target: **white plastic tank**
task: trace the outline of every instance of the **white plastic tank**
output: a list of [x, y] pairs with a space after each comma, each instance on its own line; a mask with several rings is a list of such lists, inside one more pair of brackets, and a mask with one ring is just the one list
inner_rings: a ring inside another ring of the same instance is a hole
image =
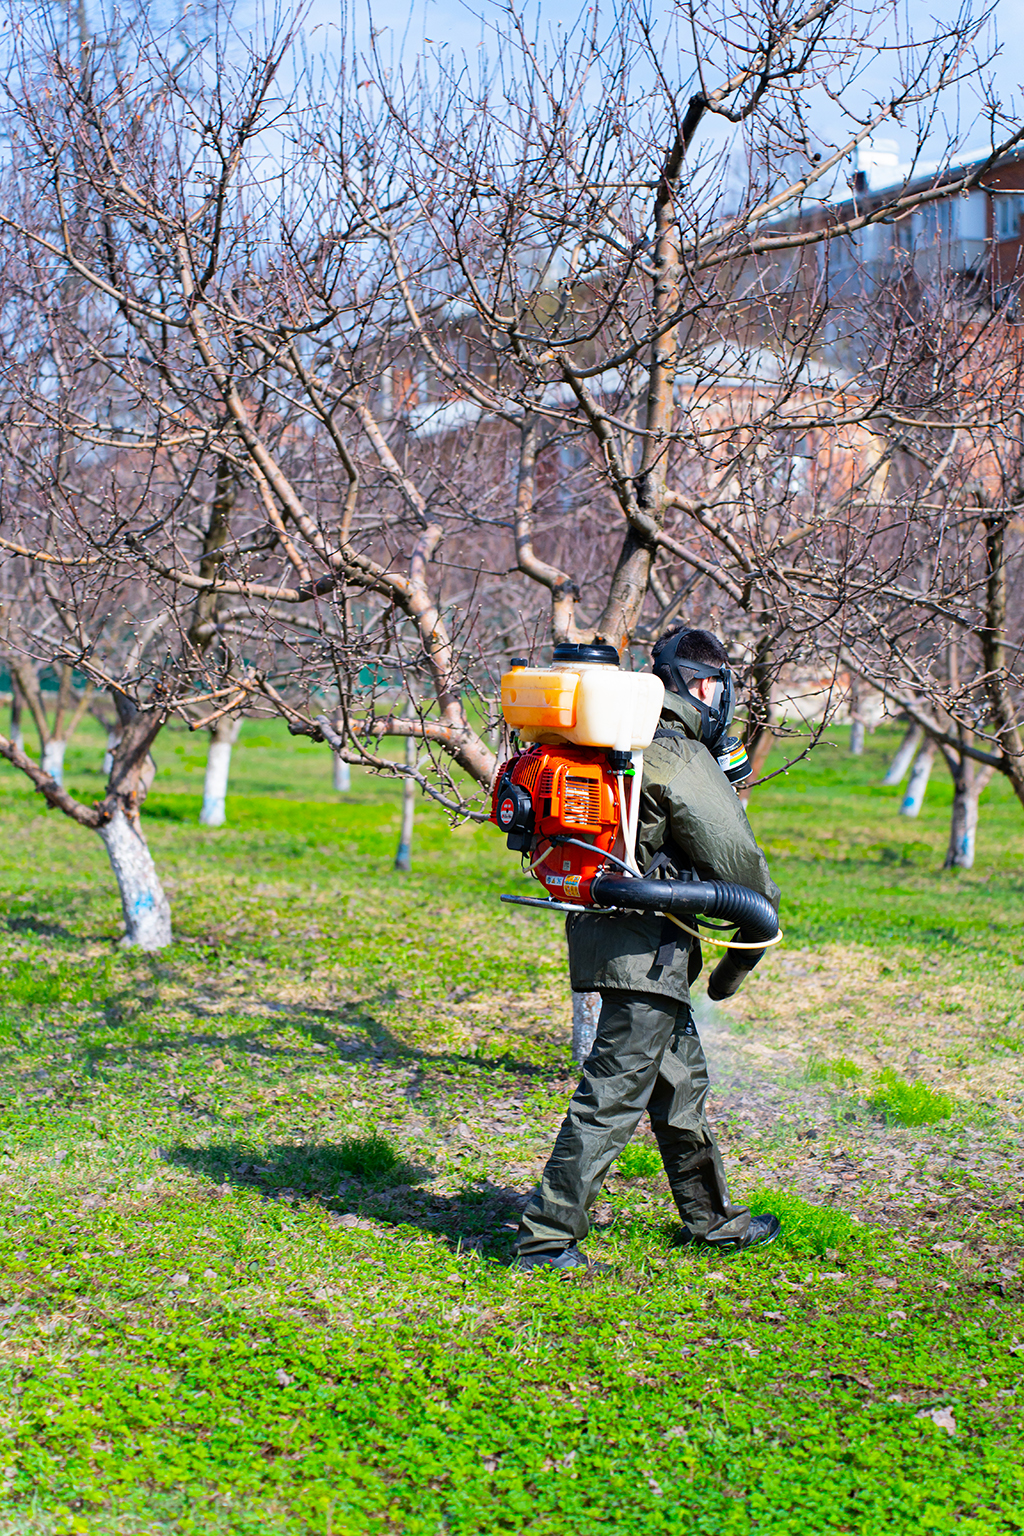
[[525, 741], [568, 744], [626, 751], [641, 751], [651, 744], [659, 720], [664, 698], [664, 685], [651, 673], [630, 673], [619, 668], [616, 648], [605, 645], [579, 645], [566, 643], [555, 647], [552, 668], [529, 667], [514, 660], [501, 679], [502, 712], [506, 721]]

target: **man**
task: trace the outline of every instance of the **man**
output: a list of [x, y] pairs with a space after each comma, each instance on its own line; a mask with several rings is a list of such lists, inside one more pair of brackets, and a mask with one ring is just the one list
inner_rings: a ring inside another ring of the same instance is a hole
[[[781, 1227], [774, 1215], [756, 1215], [731, 1203], [720, 1154], [705, 1116], [708, 1074], [689, 1001], [689, 986], [702, 967], [701, 944], [665, 917], [626, 912], [571, 914], [566, 922], [573, 990], [601, 992], [602, 1004], [596, 1039], [538, 1188], [525, 1209], [516, 1238], [519, 1268], [594, 1269], [577, 1245], [589, 1231], [588, 1214], [611, 1167], [647, 1110], [683, 1226], [680, 1242], [736, 1251], [774, 1240]], [[653, 670], [667, 688], [659, 729], [645, 754], [636, 859], [644, 874], [731, 881], [761, 892], [778, 909], [779, 895], [736, 794], [717, 760], [732, 713], [733, 683], [725, 648], [711, 633], [677, 626], [653, 650]], [[717, 999], [734, 992], [761, 952], [723, 951], [726, 956], [709, 979], [709, 996]]]

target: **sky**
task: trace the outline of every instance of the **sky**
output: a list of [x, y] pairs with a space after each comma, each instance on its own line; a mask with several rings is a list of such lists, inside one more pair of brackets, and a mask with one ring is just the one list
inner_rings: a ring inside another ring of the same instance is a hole
[[[381, 49], [406, 67], [421, 53], [431, 53], [441, 46], [474, 61], [489, 35], [489, 17], [501, 14], [501, 7], [488, 0], [340, 0], [350, 5], [355, 34], [365, 48], [371, 24]], [[994, 0], [981, 47], [993, 57], [983, 76], [993, 84], [1008, 117], [1024, 122], [1024, 0]], [[952, 141], [964, 151], [985, 147], [990, 129], [978, 119], [981, 94], [978, 84], [969, 82], [943, 96], [921, 169], [930, 169]], [[918, 40], [931, 34], [936, 22], [952, 22], [961, 6], [954, 0], [890, 0], [874, 8], [881, 22], [873, 37], [880, 43], [892, 38], [896, 15], [902, 32]], [[876, 186], [897, 180], [914, 147], [914, 129], [887, 125], [861, 156], [861, 165]], [[857, 87], [862, 102], [876, 92], [884, 95], [892, 76], [892, 60], [880, 49], [870, 49]], [[541, 34], [574, 24], [580, 12], [580, 0], [532, 0]], [[326, 37], [338, 27], [339, 0], [311, 0], [305, 31]], [[840, 113], [824, 98], [815, 103], [814, 119], [825, 139], [835, 141], [844, 133]], [[664, 22], [672, 10], [671, 0], [650, 0], [652, 12]], [[863, 12], [872, 0], [851, 0], [851, 9]], [[984, 0], [973, 0], [976, 15], [985, 9]], [[738, 0], [744, 10], [755, 0]]]

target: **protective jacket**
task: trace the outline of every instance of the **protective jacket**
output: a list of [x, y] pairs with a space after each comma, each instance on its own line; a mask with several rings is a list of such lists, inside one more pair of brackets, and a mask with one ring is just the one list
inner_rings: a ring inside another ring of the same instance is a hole
[[[733, 787], [699, 738], [701, 723], [699, 710], [681, 696], [667, 692], [657, 735], [645, 753], [637, 845], [637, 863], [645, 874], [731, 881], [762, 893], [778, 911], [779, 894]], [[566, 919], [571, 981], [574, 991], [629, 992], [688, 1001], [689, 985], [701, 969], [700, 944], [664, 917], [625, 912], [609, 914], [581, 912]]]

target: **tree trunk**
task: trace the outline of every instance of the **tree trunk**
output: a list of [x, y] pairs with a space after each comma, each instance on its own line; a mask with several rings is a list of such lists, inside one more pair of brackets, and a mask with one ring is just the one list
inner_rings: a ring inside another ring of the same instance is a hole
[[934, 742], [928, 739], [920, 750], [912, 767], [908, 784], [900, 809], [899, 814], [909, 818], [916, 818], [920, 813], [936, 750]]
[[943, 868], [948, 869], [971, 869], [974, 863], [976, 834], [978, 818], [978, 791], [965, 762], [954, 774], [954, 794], [952, 806], [949, 842]]
[[757, 648], [751, 669], [751, 688], [748, 705], [745, 741], [750, 767], [747, 783], [738, 792], [741, 803], [745, 808], [748, 804], [752, 785], [761, 776], [773, 744], [772, 717], [772, 699], [773, 671], [770, 641], [763, 638]]
[[110, 818], [97, 829], [104, 844], [120, 891], [126, 927], [124, 945], [157, 951], [172, 942], [170, 907], [137, 818], [131, 821], [119, 804]]
[[[400, 837], [395, 859], [394, 867], [397, 872], [409, 872], [411, 868], [411, 846], [414, 822], [416, 783], [411, 777], [406, 777], [403, 786], [403, 799]], [[407, 767], [415, 767], [416, 759], [416, 743], [414, 738], [407, 737], [405, 743], [405, 761]]]
[[774, 739], [772, 730], [769, 726], [762, 724], [757, 727], [752, 747], [748, 746], [748, 754], [750, 769], [746, 783], [737, 792], [741, 803], [745, 808], [748, 804], [752, 785], [760, 776], [770, 754]]
[[922, 728], [917, 723], [911, 723], [908, 727], [904, 738], [893, 758], [883, 781], [883, 785], [894, 786], [902, 782], [919, 747], [923, 736]]
[[153, 951], [172, 943], [170, 908], [141, 829], [138, 810], [144, 800], [156, 770], [149, 750], [165, 719], [162, 710], [141, 711], [115, 687], [112, 691], [123, 731], [103, 802], [89, 806], [74, 799], [54, 778], [13, 743], [0, 735], [0, 755], [28, 777], [50, 806], [56, 807], [80, 825], [96, 831], [105, 845], [121, 896], [126, 929], [124, 943]]
[[[685, 155], [708, 103], [702, 95], [693, 97], [666, 156], [654, 200], [653, 288], [655, 331], [649, 359], [644, 424], [646, 428], [638, 471], [632, 485], [638, 511], [648, 528], [642, 536], [631, 526], [625, 536], [598, 628], [599, 634], [624, 652], [644, 605], [655, 551], [649, 529], [663, 529], [665, 515], [666, 437], [673, 427], [674, 394], [679, 344], [680, 283], [685, 274], [680, 261], [680, 226], [676, 203]], [[627, 484], [620, 479], [619, 497], [627, 496]]]
[[[214, 498], [212, 504], [209, 524], [205, 537], [198, 575], [205, 581], [210, 581], [217, 576], [224, 559], [224, 548], [229, 538], [231, 513], [237, 498], [238, 485], [233, 469], [226, 459], [217, 460]], [[206, 652], [213, 640], [213, 627], [218, 599], [216, 585], [202, 588], [197, 596], [188, 638], [191, 645], [202, 655]]]
[[863, 755], [865, 732], [864, 723], [860, 714], [861, 692], [860, 678], [855, 677], [851, 678], [849, 698], [850, 718], [851, 725], [849, 751], [851, 755], [858, 756]]
[[1024, 806], [1024, 749], [1006, 663], [1007, 569], [1005, 538], [1009, 514], [1005, 507], [990, 513], [985, 522], [988, 575], [986, 590], [986, 623], [981, 632], [983, 654], [988, 680], [988, 690], [1004, 759], [1004, 769], [1020, 802]]
[[16, 680], [11, 676], [10, 734], [10, 739], [14, 746], [20, 750], [24, 751], [24, 736], [22, 724], [22, 696]]
[[102, 772], [104, 776], [109, 776], [113, 766], [114, 754], [121, 738], [119, 730], [112, 728], [107, 730], [107, 743], [102, 765]]
[[41, 762], [42, 770], [51, 776], [58, 785], [62, 785], [64, 780], [64, 763], [67, 741], [58, 739], [49, 739], [43, 746]]
[[100, 810], [107, 818], [96, 828], [106, 847], [120, 891], [126, 926], [125, 944], [153, 951], [172, 943], [170, 908], [142, 831], [139, 812], [155, 776], [156, 766], [150, 750], [166, 718], [162, 708], [141, 710], [115, 685], [110, 689], [117, 712], [121, 735], [115, 751], [105, 797]]
[[217, 828], [225, 823], [226, 799], [232, 750], [241, 730], [242, 719], [224, 716], [217, 722], [211, 731], [204, 785], [203, 802], [199, 818], [200, 824]]
[[601, 994], [597, 992], [573, 992], [572, 997], [573, 1016], [572, 1035], [572, 1052], [574, 1061], [581, 1064], [586, 1060], [594, 1046], [601, 1007]]
[[349, 793], [351, 786], [351, 775], [349, 763], [337, 753], [333, 753], [333, 789], [339, 793]]
[[991, 767], [980, 768], [973, 760], [965, 757], [954, 760], [947, 756], [954, 787], [949, 842], [943, 869], [972, 869], [974, 862], [980, 796], [996, 771]]

